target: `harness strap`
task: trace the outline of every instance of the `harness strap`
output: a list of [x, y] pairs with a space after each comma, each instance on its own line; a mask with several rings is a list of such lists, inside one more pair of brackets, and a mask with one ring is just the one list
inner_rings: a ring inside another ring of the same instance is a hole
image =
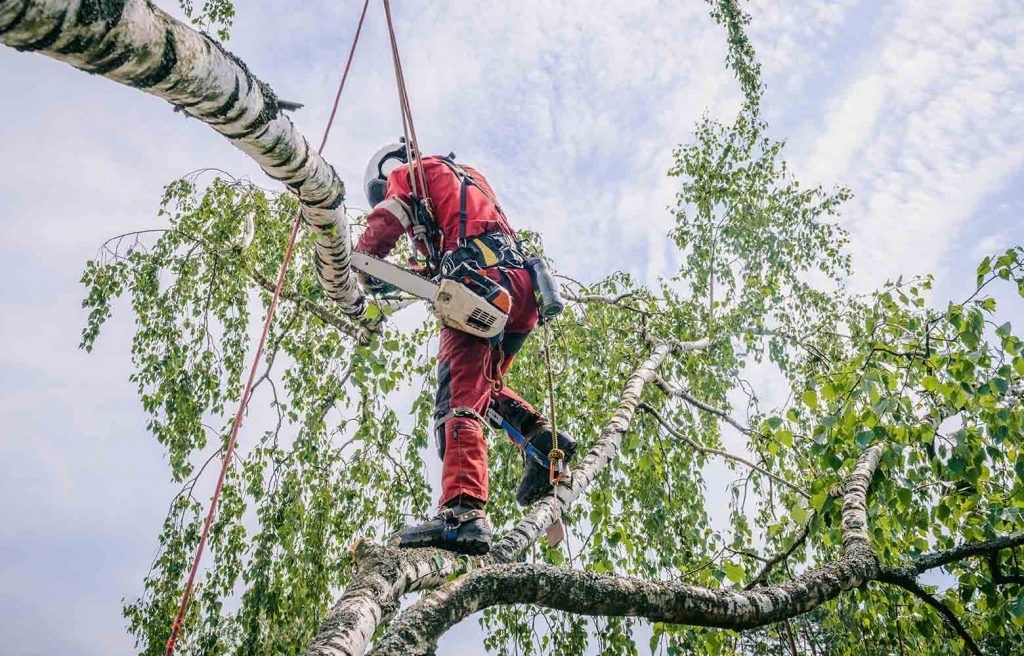
[[459, 221], [459, 229], [458, 246], [463, 248], [466, 244], [467, 214], [467, 192], [469, 176], [465, 175], [461, 178], [460, 185], [460, 198]]
[[455, 162], [452, 155], [436, 157], [450, 169], [460, 182], [460, 205], [459, 216], [460, 220], [459, 233], [459, 247], [464, 246], [466, 241], [467, 207], [467, 187], [471, 185], [479, 189], [495, 208], [501, 218], [505, 228], [511, 233], [511, 237], [519, 244], [518, 238], [515, 234], [500, 204], [484, 187], [479, 184], [471, 174], [466, 171], [464, 167]]
[[457, 527], [466, 522], [483, 518], [487, 515], [483, 509], [474, 509], [463, 511], [457, 515], [452, 508], [445, 508], [439, 515], [446, 523]]
[[474, 419], [482, 424], [486, 423], [484, 418], [478, 413], [471, 408], [466, 406], [461, 406], [453, 408], [443, 415], [435, 420], [435, 426], [442, 426], [450, 419], [457, 417]]
[[456, 514], [452, 508], [446, 508], [440, 513], [439, 518], [443, 519], [444, 523], [441, 536], [444, 541], [450, 543], [455, 543], [458, 538], [458, 529], [464, 523], [486, 517], [485, 511], [480, 509], [475, 509]]
[[523, 451], [526, 456], [531, 458], [545, 469], [550, 469], [550, 460], [526, 438], [507, 420], [492, 408], [488, 408], [487, 415], [492, 424], [496, 424], [502, 428], [519, 448]]

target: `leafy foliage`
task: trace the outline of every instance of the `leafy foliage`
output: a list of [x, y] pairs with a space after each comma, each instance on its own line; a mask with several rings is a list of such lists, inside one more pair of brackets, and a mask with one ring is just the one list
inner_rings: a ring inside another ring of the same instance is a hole
[[[711, 351], [684, 355], [662, 368], [665, 390], [647, 389], [644, 402], [676, 431], [668, 433], [651, 414], [639, 416], [619, 455], [566, 519], [572, 537], [562, 550], [539, 543], [530, 558], [602, 573], [618, 573], [718, 587], [784, 580], [808, 565], [834, 558], [840, 545], [838, 507], [833, 491], [865, 447], [882, 441], [888, 446], [869, 499], [871, 541], [884, 564], [897, 566], [924, 552], [1024, 528], [1023, 345], [1009, 324], [998, 319], [991, 286], [1014, 283], [1024, 296], [1024, 250], [1015, 247], [981, 261], [974, 295], [944, 308], [930, 307], [931, 278], [897, 280], [865, 298], [849, 295], [841, 285], [851, 270], [845, 235], [834, 220], [850, 191], [801, 186], [785, 165], [783, 144], [771, 139], [757, 112], [763, 83], [745, 27], [749, 19], [732, 0], [712, 3], [712, 15], [728, 32], [730, 65], [744, 91], [745, 107], [730, 125], [703, 118], [691, 142], [676, 149], [671, 176], [680, 179], [672, 238], [682, 262], [674, 275], [650, 289], [621, 272], [592, 283], [567, 282], [570, 293], [608, 298], [573, 304], [552, 328], [558, 424], [589, 447], [609, 416], [626, 374], [646, 356], [650, 340], [712, 338]], [[294, 654], [307, 642], [348, 573], [346, 546], [357, 535], [381, 536], [428, 510], [428, 439], [434, 360], [427, 354], [433, 320], [362, 343], [346, 320], [335, 320], [314, 279], [310, 244], [303, 243], [285, 283], [286, 299], [274, 321], [263, 371], [212, 535], [210, 557], [180, 646], [183, 654]], [[141, 654], [160, 654], [195, 544], [210, 476], [203, 469], [221, 453], [253, 326], [270, 301], [265, 285], [276, 273], [296, 203], [246, 182], [219, 177], [204, 185], [192, 176], [168, 185], [163, 204], [167, 229], [113, 239], [83, 273], [89, 314], [81, 345], [90, 349], [124, 296], [138, 326], [130, 349], [139, 393], [152, 433], [167, 449], [171, 476], [184, 486], [169, 508], [144, 594], [124, 607]], [[936, 613], [900, 589], [874, 585], [848, 594], [791, 623], [743, 633], [656, 624], [648, 641], [630, 618], [588, 618], [540, 609], [494, 608], [483, 614], [488, 649], [502, 653], [581, 654], [588, 648], [604, 654], [760, 654], [810, 644], [818, 654], [958, 653]], [[971, 560], [949, 566], [938, 594], [992, 654], [1004, 653], [1024, 641], [1024, 605]], [[511, 496], [520, 472], [519, 453], [504, 439], [492, 441], [490, 516], [499, 534], [520, 518]], [[541, 339], [529, 340], [507, 382], [539, 406], [546, 396]], [[693, 447], [741, 453], [788, 485]], [[210, 0], [197, 20], [230, 25], [229, 3]], [[1019, 553], [1000, 555], [1005, 569], [1018, 567]], [[763, 576], [764, 559], [789, 553]], [[748, 378], [768, 383], [757, 391]]]
[[226, 42], [229, 38], [235, 14], [234, 4], [232, 0], [203, 0], [200, 8], [194, 0], [179, 0], [179, 4], [186, 15], [197, 28], [204, 30], [214, 28], [219, 39]]
[[[426, 443], [425, 420], [406, 431], [393, 407], [407, 411], [407, 403], [392, 403], [393, 397], [411, 398], [421, 414], [429, 411], [431, 392], [418, 386], [433, 364], [421, 349], [433, 326], [407, 333], [385, 333], [372, 348], [285, 300], [270, 332], [266, 358], [243, 434], [243, 447], [230, 474], [210, 540], [210, 566], [197, 592], [182, 653], [295, 653], [309, 639], [333, 591], [346, 580], [347, 544], [356, 536], [386, 534], [427, 509], [429, 488], [421, 455]], [[218, 178], [200, 189], [194, 176], [168, 185], [162, 213], [170, 224], [150, 246], [140, 234], [109, 242], [101, 259], [88, 263], [83, 279], [88, 288], [89, 319], [82, 338], [85, 349], [93, 344], [119, 296], [128, 296], [137, 326], [131, 349], [142, 406], [150, 415], [149, 428], [167, 449], [173, 477], [184, 486], [172, 503], [159, 538], [160, 547], [142, 597], [125, 605], [125, 612], [143, 654], [160, 654], [198, 535], [210, 479], [201, 475], [222, 450], [251, 336], [250, 318], [265, 309], [270, 295], [254, 278], [274, 279], [296, 205], [290, 197], [274, 197], [248, 183]], [[286, 291], [316, 305], [323, 303], [313, 270], [310, 244], [302, 245], [286, 282]], [[244, 252], [239, 246], [247, 216], [255, 223], [255, 239]]]

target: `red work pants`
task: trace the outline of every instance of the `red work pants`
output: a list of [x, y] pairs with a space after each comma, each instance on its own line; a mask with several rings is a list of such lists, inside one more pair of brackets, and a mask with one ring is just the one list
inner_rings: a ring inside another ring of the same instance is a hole
[[491, 400], [514, 399], [530, 409], [528, 404], [505, 386], [495, 393], [493, 382], [504, 376], [531, 330], [537, 326], [539, 315], [529, 272], [524, 269], [501, 270], [487, 269], [485, 274], [502, 284], [512, 296], [512, 310], [508, 319], [502, 343], [494, 348], [486, 340], [449, 328], [442, 328], [438, 360], [438, 387], [434, 411], [439, 449], [442, 459], [442, 489], [439, 506], [458, 498], [469, 497], [485, 503], [488, 498], [488, 449], [480, 419], [485, 413]]

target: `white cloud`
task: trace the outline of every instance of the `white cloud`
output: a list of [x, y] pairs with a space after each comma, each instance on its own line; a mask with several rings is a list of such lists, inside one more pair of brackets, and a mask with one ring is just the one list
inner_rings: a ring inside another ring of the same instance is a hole
[[1019, 118], [1022, 99], [1021, 76], [1024, 66], [1020, 53], [1024, 22], [1014, 3], [997, 1], [946, 3], [940, 12], [933, 3], [916, 0], [901, 3], [881, 41], [859, 57], [860, 74], [828, 108], [813, 148], [798, 167], [805, 179], [852, 185], [858, 198], [845, 209], [845, 220], [854, 237], [856, 282], [864, 289], [901, 274], [941, 272], [958, 249], [957, 236], [974, 217], [978, 206], [992, 193], [1001, 189], [1024, 162], [1024, 143]]

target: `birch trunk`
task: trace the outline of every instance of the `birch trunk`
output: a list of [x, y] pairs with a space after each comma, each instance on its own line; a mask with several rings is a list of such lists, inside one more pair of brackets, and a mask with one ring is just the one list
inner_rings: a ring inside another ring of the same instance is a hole
[[284, 183], [299, 198], [304, 225], [316, 235], [316, 270], [327, 296], [338, 303], [345, 314], [362, 319], [366, 303], [350, 266], [351, 238], [343, 207], [344, 186], [332, 167], [317, 153], [278, 107], [276, 97], [268, 85], [255, 77], [243, 62], [210, 37], [182, 24], [145, 0], [0, 0], [0, 42], [18, 50], [37, 52], [65, 62], [77, 68], [139, 89], [163, 99], [213, 128], [258, 163], [269, 176]]

